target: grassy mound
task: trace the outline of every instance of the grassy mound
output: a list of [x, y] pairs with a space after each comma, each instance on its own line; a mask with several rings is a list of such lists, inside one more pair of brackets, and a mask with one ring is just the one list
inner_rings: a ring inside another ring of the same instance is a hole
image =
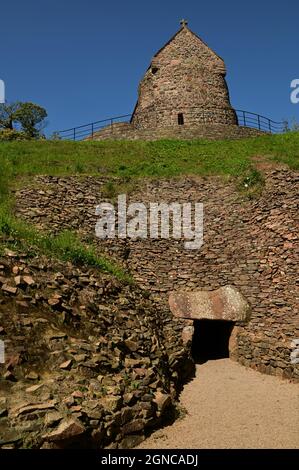
[[106, 141], [91, 142], [39, 141], [0, 142], [0, 234], [2, 245], [8, 241], [20, 243], [64, 260], [70, 260], [76, 264], [91, 265], [125, 280], [126, 276], [121, 269], [100, 257], [89, 247], [85, 246], [71, 233], [63, 233], [54, 238], [38, 232], [12, 216], [12, 202], [9, 189], [17, 185], [22, 185], [23, 179], [35, 175], [72, 175], [80, 174], [118, 176], [130, 179], [146, 177], [173, 177], [181, 175], [226, 175], [242, 177], [247, 186], [260, 177], [253, 166], [252, 158], [287, 164], [293, 169], [299, 169], [299, 132], [291, 132], [280, 135], [271, 135], [235, 141], [221, 141], [197, 140], [193, 141], [163, 140], [154, 142]]

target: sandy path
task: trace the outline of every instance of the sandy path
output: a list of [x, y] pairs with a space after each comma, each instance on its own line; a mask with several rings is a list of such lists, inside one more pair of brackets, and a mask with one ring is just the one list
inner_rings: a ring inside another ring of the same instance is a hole
[[184, 448], [188, 449], [197, 448], [299, 448], [299, 386], [271, 376], [267, 376], [246, 368], [228, 359], [210, 361], [197, 367], [196, 378], [186, 385], [181, 396], [181, 403], [188, 413], [186, 417], [177, 421], [172, 425], [156, 432], [140, 445], [139, 448], [157, 449], [166, 448]]

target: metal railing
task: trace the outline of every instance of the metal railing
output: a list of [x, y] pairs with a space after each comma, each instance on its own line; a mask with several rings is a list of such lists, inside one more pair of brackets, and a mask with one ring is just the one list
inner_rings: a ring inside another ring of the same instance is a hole
[[285, 131], [285, 121], [278, 122], [264, 116], [254, 113], [242, 110], [235, 110], [237, 115], [238, 121], [238, 125], [241, 126], [253, 128], [257, 129], [261, 131], [272, 133], [281, 133]]
[[78, 141], [83, 140], [88, 138], [93, 139], [95, 133], [105, 128], [109, 127], [112, 129], [114, 124], [121, 122], [128, 122], [131, 117], [131, 113], [126, 115], [123, 115], [115, 117], [105, 119], [79, 126], [55, 132], [54, 134], [57, 139]]
[[[205, 108], [193, 107], [188, 109], [187, 113], [182, 113], [186, 116], [185, 123], [186, 127], [198, 124], [223, 124], [223, 120], [219, 116], [229, 115], [228, 124], [232, 124], [231, 119], [231, 114], [235, 111], [236, 121], [238, 125], [255, 129], [269, 133], [281, 133], [285, 131], [285, 125], [284, 121], [278, 122], [262, 115], [243, 110], [235, 110], [231, 108]], [[95, 137], [96, 133], [104, 129], [109, 130], [113, 135], [113, 126], [118, 123], [130, 123], [132, 116], [131, 114], [126, 114], [97, 121], [87, 124], [55, 132], [54, 134], [57, 139], [78, 141], [87, 139], [91, 140]], [[156, 124], [152, 127], [159, 127], [159, 123], [156, 115], [156, 120], [150, 120]], [[159, 112], [164, 111], [168, 110], [159, 110]]]

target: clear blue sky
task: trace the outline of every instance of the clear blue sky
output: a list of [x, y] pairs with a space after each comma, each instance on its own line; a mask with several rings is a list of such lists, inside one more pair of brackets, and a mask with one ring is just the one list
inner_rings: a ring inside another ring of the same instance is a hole
[[234, 107], [260, 113], [278, 120], [295, 116], [299, 121], [299, 104], [295, 105], [290, 103], [290, 81], [299, 77], [299, 0], [272, 1], [268, 0], [224, 0], [205, 1], [199, 0], [126, 0], [14, 0], [0, 2], [0, 78], [6, 82], [6, 97], [8, 101], [32, 101], [45, 107], [49, 114], [47, 133], [116, 115], [132, 112], [136, 101], [138, 82], [142, 77], [153, 55], [179, 29], [179, 20], [183, 17], [188, 19], [190, 28], [209, 44], [226, 62], [228, 73], [227, 78]]

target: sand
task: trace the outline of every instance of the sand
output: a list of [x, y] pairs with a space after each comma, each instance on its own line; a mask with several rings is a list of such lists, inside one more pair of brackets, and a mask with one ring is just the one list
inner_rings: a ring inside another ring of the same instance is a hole
[[178, 448], [182, 449], [215, 448], [299, 448], [299, 385], [274, 377], [265, 375], [246, 368], [228, 359], [209, 361], [202, 365], [197, 366], [196, 377], [185, 386], [180, 398], [180, 402], [187, 412], [186, 416], [178, 420], [173, 424], [157, 431], [141, 444], [138, 448], [157, 449]]

